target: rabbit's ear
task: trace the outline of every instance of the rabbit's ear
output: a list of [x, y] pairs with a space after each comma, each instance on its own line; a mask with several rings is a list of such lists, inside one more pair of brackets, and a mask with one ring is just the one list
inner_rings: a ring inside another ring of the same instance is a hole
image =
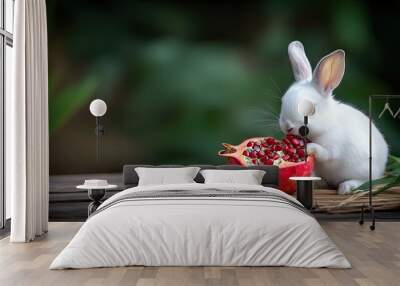
[[294, 41], [289, 44], [288, 49], [289, 58], [291, 63], [294, 75], [296, 81], [309, 80], [309, 82], [312, 78], [312, 71], [311, 66], [308, 60], [302, 43], [298, 41]]
[[345, 52], [342, 50], [336, 50], [328, 55], [321, 59], [314, 71], [313, 80], [325, 95], [329, 95], [340, 83], [343, 77], [345, 69]]

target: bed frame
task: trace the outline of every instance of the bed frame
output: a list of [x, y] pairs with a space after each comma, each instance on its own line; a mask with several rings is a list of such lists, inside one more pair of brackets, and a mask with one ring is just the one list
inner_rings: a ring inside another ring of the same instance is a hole
[[[279, 182], [279, 168], [275, 166], [253, 166], [247, 167], [236, 165], [186, 165], [188, 166], [194, 166], [199, 167], [202, 169], [209, 169], [232, 170], [240, 170], [251, 169], [262, 170], [267, 171], [263, 178], [262, 183], [263, 186], [278, 188]], [[136, 167], [147, 167], [152, 168], [156, 167], [169, 168], [184, 167], [185, 165], [157, 165], [159, 166], [151, 165], [123, 165], [123, 184], [127, 187], [133, 187], [138, 185], [139, 178], [135, 170]], [[204, 179], [200, 173], [194, 179], [198, 183], [204, 183]]]

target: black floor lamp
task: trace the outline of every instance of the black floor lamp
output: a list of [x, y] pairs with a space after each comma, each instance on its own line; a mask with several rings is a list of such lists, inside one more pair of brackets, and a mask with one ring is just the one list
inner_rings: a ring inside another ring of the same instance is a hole
[[96, 159], [98, 164], [102, 158], [102, 137], [104, 134], [104, 127], [101, 123], [101, 117], [105, 114], [107, 110], [107, 106], [105, 102], [100, 99], [96, 99], [91, 102], [90, 107], [91, 108], [89, 108], [92, 115], [95, 116], [96, 120], [96, 126], [95, 130], [96, 138]]
[[372, 154], [373, 152], [372, 147], [373, 149], [372, 134], [372, 121], [373, 113], [372, 115], [373, 100], [379, 100], [386, 99], [384, 110], [378, 115], [380, 119], [386, 110], [390, 113], [393, 118], [396, 118], [400, 113], [399, 109], [394, 115], [389, 106], [388, 99], [400, 99], [400, 95], [370, 95], [369, 98], [369, 172], [368, 201], [368, 205], [366, 206], [363, 205], [361, 208], [361, 217], [359, 223], [361, 226], [364, 222], [365, 218], [364, 219], [365, 212], [369, 212], [371, 217], [371, 222], [370, 229], [375, 231], [375, 225], [376, 219], [375, 210], [373, 205], [372, 178], [372, 162], [373, 158]]

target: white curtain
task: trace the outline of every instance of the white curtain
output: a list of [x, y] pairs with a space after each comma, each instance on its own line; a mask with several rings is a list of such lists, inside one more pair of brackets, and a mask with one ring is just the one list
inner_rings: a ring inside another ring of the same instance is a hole
[[47, 51], [47, 29], [45, 0], [15, 0], [14, 58], [15, 68], [14, 73], [13, 92], [10, 97], [6, 97], [6, 107], [6, 186], [11, 188], [11, 231], [10, 242], [28, 242], [48, 231], [48, 194], [49, 190], [48, 143], [48, 84]]

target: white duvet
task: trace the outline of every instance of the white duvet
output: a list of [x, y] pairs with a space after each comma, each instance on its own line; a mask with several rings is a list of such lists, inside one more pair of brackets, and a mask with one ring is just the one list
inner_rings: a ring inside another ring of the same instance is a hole
[[101, 205], [104, 210], [88, 219], [72, 240], [51, 264], [50, 269], [104, 267], [136, 265], [156, 266], [267, 266], [320, 267], [347, 268], [351, 265], [313, 217], [290, 205], [260, 199], [232, 198], [157, 198], [135, 201], [124, 201], [110, 206], [110, 203], [131, 192], [174, 190], [201, 190], [212, 188], [223, 190], [260, 190], [286, 197], [295, 202], [295, 199], [275, 189], [254, 185], [210, 184], [194, 184], [188, 184], [135, 187], [116, 194]]

